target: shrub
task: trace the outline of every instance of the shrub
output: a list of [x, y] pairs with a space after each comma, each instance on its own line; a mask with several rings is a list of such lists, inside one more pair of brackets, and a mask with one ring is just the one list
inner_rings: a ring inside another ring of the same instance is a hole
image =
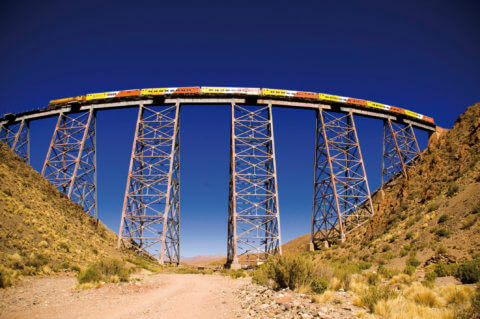
[[255, 282], [262, 284], [273, 284], [274, 289], [283, 288], [289, 288], [293, 290], [301, 286], [310, 286], [314, 270], [313, 263], [310, 259], [303, 256], [290, 254], [285, 254], [283, 255], [275, 256], [266, 263], [258, 268], [255, 272], [253, 278]]
[[233, 279], [236, 279], [246, 277], [246, 276], [245, 272], [241, 269], [236, 269], [238, 270], [232, 270], [229, 272], [229, 276]]
[[434, 266], [434, 271], [437, 275], [439, 277], [452, 276], [456, 275], [458, 266], [457, 264], [451, 264], [439, 263]]
[[409, 266], [413, 266], [414, 268], [418, 267], [421, 263], [416, 257], [416, 255], [414, 252], [409, 258], [408, 260], [407, 258], [406, 265]]
[[104, 259], [92, 264], [84, 271], [80, 272], [77, 279], [80, 284], [89, 282], [112, 281], [110, 280], [128, 281], [129, 273], [125, 266], [124, 262], [111, 258], [107, 258], [109, 259]]
[[432, 231], [438, 236], [441, 237], [445, 237], [449, 238], [450, 236], [450, 232], [444, 228], [439, 228]]
[[372, 264], [369, 262], [367, 262], [361, 261], [357, 263], [359, 269], [362, 270], [366, 270], [371, 268]]
[[446, 214], [444, 214], [440, 216], [438, 220], [438, 223], [442, 223], [446, 222], [449, 218], [450, 217]]
[[447, 195], [449, 197], [453, 196], [454, 194], [458, 192], [459, 186], [454, 182], [450, 182], [448, 186]]
[[359, 295], [360, 299], [362, 305], [366, 307], [373, 312], [375, 304], [381, 300], [386, 300], [394, 298], [397, 296], [397, 292], [393, 290], [390, 286], [379, 286], [381, 287], [373, 286], [369, 286], [369, 288], [365, 290]]
[[479, 281], [480, 279], [480, 259], [474, 259], [476, 260], [467, 261], [459, 265], [457, 272], [457, 278], [461, 280], [463, 284], [470, 283], [475, 283]]
[[413, 238], [413, 234], [414, 233], [410, 232], [406, 234], [405, 239], [408, 240], [412, 239]]
[[391, 250], [391, 246], [387, 244], [388, 245], [386, 245], [382, 248], [382, 252], [386, 252]]
[[9, 269], [5, 268], [0, 265], [0, 288], [4, 288], [8, 287], [12, 285], [14, 281], [14, 279], [12, 275], [12, 271]]
[[380, 265], [377, 270], [378, 274], [379, 274], [385, 277], [390, 279], [391, 278], [399, 273], [399, 271], [395, 269], [391, 269], [387, 268], [382, 265]]
[[461, 227], [460, 227], [462, 230], [467, 229], [474, 225], [477, 219], [478, 218], [474, 215], [469, 215], [464, 219], [462, 220]]
[[375, 273], [371, 273], [367, 274], [367, 281], [369, 285], [377, 286], [376, 285], [378, 284], [379, 280], [379, 275]]
[[321, 294], [325, 292], [328, 286], [328, 281], [322, 278], [314, 278], [311, 283], [310, 287], [311, 287], [312, 292], [319, 294]]
[[429, 212], [436, 211], [439, 207], [439, 203], [435, 202], [433, 202], [429, 204], [427, 208], [428, 213]]
[[411, 265], [407, 265], [403, 271], [406, 274], [411, 276], [412, 275], [415, 273], [415, 269], [417, 269], [415, 267]]

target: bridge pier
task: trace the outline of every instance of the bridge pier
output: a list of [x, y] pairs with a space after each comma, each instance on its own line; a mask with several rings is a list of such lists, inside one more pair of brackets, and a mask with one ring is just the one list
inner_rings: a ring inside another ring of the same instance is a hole
[[0, 141], [6, 144], [26, 162], [30, 164], [30, 149], [29, 126], [29, 121], [24, 119], [19, 122], [10, 125], [7, 123], [0, 125]]
[[147, 107], [140, 105], [133, 144], [122, 214], [118, 243], [119, 247], [128, 241], [141, 253], [154, 257], [162, 264], [166, 262], [173, 264], [179, 264], [180, 260], [179, 218], [180, 212], [179, 200], [180, 196], [179, 156], [180, 148], [180, 116], [179, 118], [180, 105], [177, 101], [176, 105], [155, 106]]
[[391, 179], [399, 174], [403, 174], [405, 178], [408, 178], [407, 167], [414, 165], [416, 159], [420, 157], [420, 151], [416, 137], [413, 128], [411, 124], [399, 124], [391, 121], [391, 119], [384, 120], [383, 133], [383, 148], [382, 171], [382, 187]]
[[342, 243], [346, 238], [346, 234], [370, 218], [374, 213], [369, 187], [352, 112], [345, 114], [340, 114], [328, 112], [318, 109], [316, 123], [314, 189], [312, 217], [311, 245], [318, 249], [323, 245], [327, 245], [339, 239]]
[[97, 189], [96, 166], [96, 111], [91, 107], [89, 111], [78, 113], [60, 113], [57, 122], [42, 171], [42, 175], [73, 201], [81, 206], [88, 214], [97, 219]]
[[277, 179], [272, 114], [272, 106], [240, 106], [232, 102], [231, 107], [231, 127], [230, 170], [229, 205], [228, 231], [227, 267], [237, 269], [243, 264], [259, 264], [266, 261], [268, 257], [277, 253], [281, 253], [281, 242]]

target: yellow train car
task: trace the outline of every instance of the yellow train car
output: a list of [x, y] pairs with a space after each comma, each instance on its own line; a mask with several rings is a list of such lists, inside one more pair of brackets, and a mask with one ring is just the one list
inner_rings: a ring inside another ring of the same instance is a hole
[[411, 117], [418, 118], [418, 113], [410, 111], [405, 109], [405, 111], [404, 109], [406, 115]]
[[347, 97], [332, 95], [320, 93], [318, 95], [319, 100], [337, 102], [341, 102], [345, 103], [349, 98]]
[[170, 89], [172, 93], [176, 88], [149, 88], [147, 89], [141, 89], [140, 95], [142, 96], [147, 95], [162, 95], [167, 94], [167, 93]]
[[287, 94], [287, 90], [271, 89], [262, 88], [261, 92], [262, 94], [262, 96], [279, 96], [284, 97], [288, 96]]
[[78, 96], [74, 97], [62, 98], [60, 99], [50, 100], [49, 105], [54, 104], [59, 104], [75, 102], [85, 101], [85, 96]]
[[95, 93], [87, 94], [86, 96], [86, 100], [88, 101], [100, 99], [105, 99], [107, 96], [109, 92], [105, 92], [101, 93]]
[[382, 109], [383, 110], [385, 105], [380, 103], [370, 101], [366, 101], [366, 106], [369, 107], [378, 109]]

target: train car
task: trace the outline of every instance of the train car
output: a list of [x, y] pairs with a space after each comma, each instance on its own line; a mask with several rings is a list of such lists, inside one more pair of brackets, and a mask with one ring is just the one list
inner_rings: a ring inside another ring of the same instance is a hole
[[262, 88], [261, 95], [266, 97], [271, 96], [278, 97], [297, 98], [302, 99], [315, 100], [319, 99], [317, 93], [309, 92], [302, 91], [288, 90], [270, 89]]
[[49, 105], [49, 106], [54, 105], [67, 104], [71, 103], [82, 102], [86, 100], [86, 97], [82, 95], [82, 96], [71, 97], [58, 99], [52, 100], [50, 100]]
[[366, 107], [367, 105], [367, 101], [361, 99], [349, 98], [348, 99], [346, 102], [348, 104], [358, 105], [361, 106]]
[[322, 101], [327, 101], [345, 103], [349, 98], [347, 97], [339, 96], [326, 94], [320, 93], [318, 93], [318, 99]]
[[201, 87], [201, 94], [204, 95], [212, 95], [216, 94], [223, 95], [238, 95], [257, 96], [261, 96], [261, 90], [258, 88], [252, 88], [232, 87]]
[[174, 95], [195, 95], [200, 94], [200, 87], [179, 87], [170, 94]]
[[379, 109], [383, 110], [385, 109], [385, 105], [380, 103], [370, 101], [366, 101], [366, 105], [367, 107]]
[[160, 95], [171, 94], [177, 88], [150, 88], [146, 89], [141, 89], [140, 95], [142, 96], [149, 95]]
[[423, 116], [423, 119], [421, 120], [434, 124], [434, 119], [430, 117], [426, 116]]
[[140, 96], [141, 94], [141, 90], [139, 89], [135, 89], [133, 90], [127, 90], [121, 91], [114, 97], [125, 97]]
[[392, 106], [391, 105], [389, 111], [392, 112], [400, 114], [405, 114], [405, 110], [404, 109]]

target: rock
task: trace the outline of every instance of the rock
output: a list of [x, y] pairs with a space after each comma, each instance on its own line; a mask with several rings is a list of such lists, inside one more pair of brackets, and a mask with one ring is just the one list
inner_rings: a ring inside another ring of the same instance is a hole
[[282, 305], [290, 302], [291, 300], [292, 302], [292, 298], [287, 296], [279, 298], [276, 301], [277, 304]]

